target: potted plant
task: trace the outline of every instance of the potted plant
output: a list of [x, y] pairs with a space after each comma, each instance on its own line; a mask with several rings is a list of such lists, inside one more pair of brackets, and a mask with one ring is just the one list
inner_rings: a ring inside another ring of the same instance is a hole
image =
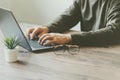
[[11, 36], [13, 37], [9, 37], [5, 38], [4, 42], [5, 46], [4, 50], [5, 54], [5, 60], [8, 62], [16, 62], [17, 60], [18, 54], [18, 50], [17, 46], [18, 46], [20, 42], [17, 37]]

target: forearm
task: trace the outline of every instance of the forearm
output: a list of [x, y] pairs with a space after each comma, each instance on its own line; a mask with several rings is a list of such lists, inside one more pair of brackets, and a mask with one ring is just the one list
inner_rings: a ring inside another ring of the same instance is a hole
[[85, 45], [105, 45], [112, 44], [120, 42], [120, 38], [119, 33], [120, 35], [120, 30], [118, 28], [108, 27], [106, 28], [100, 29], [99, 31], [93, 32], [87, 32], [75, 34], [71, 34], [72, 41], [71, 42], [72, 44]]
[[77, 24], [80, 20], [80, 8], [78, 4], [80, 3], [76, 0], [75, 1], [72, 6], [71, 6], [61, 15], [49, 25], [48, 26], [50, 32], [63, 32], [70, 29], [71, 28]]

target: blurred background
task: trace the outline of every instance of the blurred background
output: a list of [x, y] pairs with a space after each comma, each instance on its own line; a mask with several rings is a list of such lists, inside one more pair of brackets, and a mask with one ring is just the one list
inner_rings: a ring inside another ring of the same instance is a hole
[[[58, 16], [64, 12], [66, 8], [67, 8], [72, 4], [74, 0], [0, 0], [0, 7], [3, 8], [7, 9], [12, 11], [16, 18], [19, 22], [31, 23], [32, 24], [45, 25], [50, 23]], [[78, 24], [76, 27], [73, 28], [77, 30], [80, 29]]]

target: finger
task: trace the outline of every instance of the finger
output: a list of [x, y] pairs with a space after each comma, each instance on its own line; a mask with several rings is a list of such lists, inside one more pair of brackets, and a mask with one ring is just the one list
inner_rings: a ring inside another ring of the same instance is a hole
[[33, 32], [34, 28], [30, 28], [28, 29], [27, 30], [27, 34], [26, 34], [28, 38], [30, 38], [30, 34]]
[[48, 41], [42, 45], [47, 46], [48, 46], [54, 43], [54, 40], [50, 40]]
[[43, 32], [38, 35], [39, 39], [43, 34], [47, 34], [44, 32]]
[[46, 36], [48, 36], [48, 32], [47, 34], [43, 34], [39, 39], [38, 42], [42, 42], [40, 41]]
[[34, 36], [38, 34], [40, 28], [38, 29], [39, 28], [35, 28], [32, 33], [31, 38], [32, 39], [34, 39]]
[[39, 38], [44, 34], [42, 33], [38, 35]]
[[52, 40], [54, 38], [50, 36], [46, 36], [41, 40], [40, 44], [42, 44], [48, 40]]

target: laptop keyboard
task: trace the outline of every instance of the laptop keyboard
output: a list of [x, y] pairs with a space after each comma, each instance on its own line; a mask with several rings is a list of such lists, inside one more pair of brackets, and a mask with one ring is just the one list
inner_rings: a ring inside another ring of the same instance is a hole
[[45, 48], [49, 48], [51, 46], [44, 46], [38, 43], [38, 40], [28, 40], [29, 43], [31, 47], [36, 48], [42, 48], [40, 49]]
[[29, 40], [30, 45], [35, 48], [41, 47], [45, 47], [44, 46], [40, 45], [37, 40], [36, 42], [35, 40], [33, 41], [34, 40]]

